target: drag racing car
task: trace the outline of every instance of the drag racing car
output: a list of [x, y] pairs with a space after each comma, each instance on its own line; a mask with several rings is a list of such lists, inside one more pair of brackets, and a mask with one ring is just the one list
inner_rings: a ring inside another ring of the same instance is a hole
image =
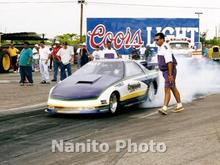
[[64, 114], [85, 113], [83, 114], [92, 113], [96, 113], [109, 112], [113, 114], [122, 109], [121, 107], [125, 107], [133, 105], [142, 103], [146, 101], [152, 101], [157, 93], [158, 85], [158, 71], [154, 69], [150, 70], [146, 68], [140, 63], [136, 61], [131, 60], [111, 59], [113, 60], [107, 59], [109, 60], [103, 60], [91, 61], [75, 72], [70, 76], [64, 80], [60, 82], [50, 90], [48, 101], [48, 107], [45, 111], [51, 114]]

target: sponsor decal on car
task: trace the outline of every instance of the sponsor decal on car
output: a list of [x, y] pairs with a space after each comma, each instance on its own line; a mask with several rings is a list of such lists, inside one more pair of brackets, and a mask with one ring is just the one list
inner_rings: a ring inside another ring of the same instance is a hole
[[128, 84], [128, 91], [131, 92], [132, 92], [140, 88], [141, 88], [141, 84], [138, 82], [139, 83], [132, 84]]

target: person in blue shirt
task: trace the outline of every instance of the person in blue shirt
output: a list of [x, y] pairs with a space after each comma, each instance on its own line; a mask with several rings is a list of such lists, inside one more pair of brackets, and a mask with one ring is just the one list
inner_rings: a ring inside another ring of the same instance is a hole
[[204, 44], [202, 47], [202, 54], [204, 57], [208, 57], [208, 49], [207, 46], [206, 48]]
[[32, 70], [32, 57], [33, 55], [32, 50], [33, 49], [29, 48], [29, 44], [28, 42], [24, 42], [24, 47], [20, 53], [19, 61], [20, 71], [20, 75], [21, 79], [20, 84], [22, 86], [24, 86], [25, 80], [27, 79], [29, 83], [28, 85], [32, 86], [33, 85]]

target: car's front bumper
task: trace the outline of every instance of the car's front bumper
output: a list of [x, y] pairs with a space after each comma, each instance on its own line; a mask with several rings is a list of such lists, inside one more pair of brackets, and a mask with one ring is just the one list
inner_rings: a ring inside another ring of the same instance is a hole
[[51, 114], [82, 114], [99, 113], [103, 113], [109, 111], [109, 105], [106, 99], [101, 100], [97, 99], [83, 100], [64, 100], [54, 99], [50, 97], [49, 98], [47, 104], [48, 107], [47, 108], [45, 111]]
[[50, 114], [85, 114], [100, 113], [105, 113], [109, 111], [109, 107], [107, 106], [100, 106], [102, 107], [86, 108], [64, 108], [52, 107], [48, 107], [45, 111]]

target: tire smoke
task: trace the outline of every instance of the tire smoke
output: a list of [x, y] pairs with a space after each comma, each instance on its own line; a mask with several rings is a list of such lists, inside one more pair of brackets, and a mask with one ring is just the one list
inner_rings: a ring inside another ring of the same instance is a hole
[[[196, 57], [190, 58], [178, 57], [177, 60], [178, 64], [177, 67], [177, 71], [176, 84], [181, 96], [182, 103], [188, 103], [198, 98], [213, 94], [220, 93], [220, 63], [203, 57], [201, 58], [194, 58]], [[159, 89], [154, 101], [149, 103], [145, 103], [141, 106], [143, 107], [158, 107], [163, 105], [164, 93], [164, 80], [162, 75], [160, 71], [159, 76]], [[170, 105], [175, 104], [176, 102], [172, 93], [171, 94], [171, 98]]]

